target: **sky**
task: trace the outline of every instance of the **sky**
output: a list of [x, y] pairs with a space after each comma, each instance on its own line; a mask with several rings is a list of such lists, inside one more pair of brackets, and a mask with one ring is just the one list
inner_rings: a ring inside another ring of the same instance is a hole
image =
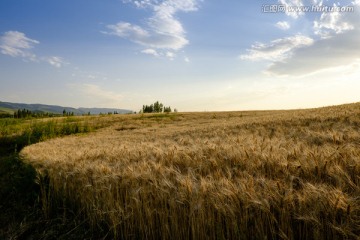
[[0, 101], [24, 103], [37, 103], [75, 107], [104, 107], [129, 109], [137, 111], [144, 105], [159, 101], [180, 111], [217, 111], [312, 108], [360, 101], [360, 0], [331, 1], [321, 0], [230, 0], [226, 1], [204, 0], [66, 0], [59, 1], [27, 0], [0, 0]]

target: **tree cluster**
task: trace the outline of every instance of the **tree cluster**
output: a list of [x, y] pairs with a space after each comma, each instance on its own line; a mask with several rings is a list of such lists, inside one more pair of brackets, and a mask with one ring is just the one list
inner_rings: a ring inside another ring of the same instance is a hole
[[63, 112], [63, 116], [74, 116], [74, 112], [67, 112], [64, 108]]
[[47, 117], [51, 117], [56, 116], [55, 114], [44, 112], [33, 112], [27, 109], [18, 109], [18, 110], [14, 112], [13, 117], [18, 119], [23, 118], [34, 118]]
[[156, 101], [156, 102], [150, 105], [143, 105], [143, 107], [141, 111], [143, 113], [161, 113], [163, 112], [168, 113], [172, 111], [170, 106], [166, 107], [164, 107], [164, 104], [159, 102], [160, 101]]

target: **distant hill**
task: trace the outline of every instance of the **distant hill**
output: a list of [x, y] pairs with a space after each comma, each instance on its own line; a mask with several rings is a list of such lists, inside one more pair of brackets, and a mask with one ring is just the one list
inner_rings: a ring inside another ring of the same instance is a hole
[[113, 112], [111, 113], [117, 112], [119, 114], [124, 114], [131, 113], [134, 111], [122, 109], [108, 108], [79, 108], [76, 110], [83, 112], [83, 113], [87, 113], [90, 112], [92, 114], [97, 114], [104, 113]]
[[59, 106], [54, 105], [36, 104], [13, 103], [7, 102], [1, 102], [0, 100], [0, 112], [7, 113], [13, 113], [13, 112], [18, 110], [19, 109], [25, 109], [29, 110], [33, 112], [40, 112], [47, 113], [62, 114], [64, 109], [65, 109], [66, 112], [72, 112], [76, 115], [88, 114], [90, 111], [90, 114], [96, 114], [112, 112], [116, 112], [120, 114], [124, 114], [133, 112], [130, 110], [125, 109], [105, 108], [75, 108]]

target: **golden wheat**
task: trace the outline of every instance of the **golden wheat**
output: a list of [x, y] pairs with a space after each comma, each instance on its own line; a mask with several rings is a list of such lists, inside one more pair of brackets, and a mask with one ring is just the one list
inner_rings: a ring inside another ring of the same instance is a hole
[[44, 210], [48, 212], [55, 203], [61, 200], [78, 211], [84, 213], [94, 227], [100, 224], [107, 224], [114, 238], [137, 239], [265, 239], [324, 239], [339, 238], [356, 239], [360, 232], [360, 103], [316, 109], [288, 111], [270, 111], [207, 113], [190, 113], [117, 116], [111, 116], [111, 126], [85, 136], [72, 136], [40, 143], [26, 148], [22, 152], [23, 158], [38, 169], [40, 179], [48, 178], [49, 182], [43, 197]]

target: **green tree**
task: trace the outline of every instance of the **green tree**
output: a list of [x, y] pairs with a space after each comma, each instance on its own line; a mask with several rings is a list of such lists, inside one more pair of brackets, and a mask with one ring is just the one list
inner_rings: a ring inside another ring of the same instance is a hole
[[170, 106], [166, 107], [164, 107], [164, 104], [159, 102], [160, 101], [156, 101], [156, 102], [150, 105], [143, 105], [142, 109], [139, 111], [142, 113], [158, 113], [167, 112], [167, 113], [172, 111]]
[[164, 107], [164, 112], [166, 113], [170, 113], [172, 111], [170, 106], [166, 107]]
[[160, 101], [156, 101], [153, 106], [154, 106], [153, 110], [155, 111], [153, 112], [159, 113], [163, 112], [163, 104], [161, 103], [158, 102]]

